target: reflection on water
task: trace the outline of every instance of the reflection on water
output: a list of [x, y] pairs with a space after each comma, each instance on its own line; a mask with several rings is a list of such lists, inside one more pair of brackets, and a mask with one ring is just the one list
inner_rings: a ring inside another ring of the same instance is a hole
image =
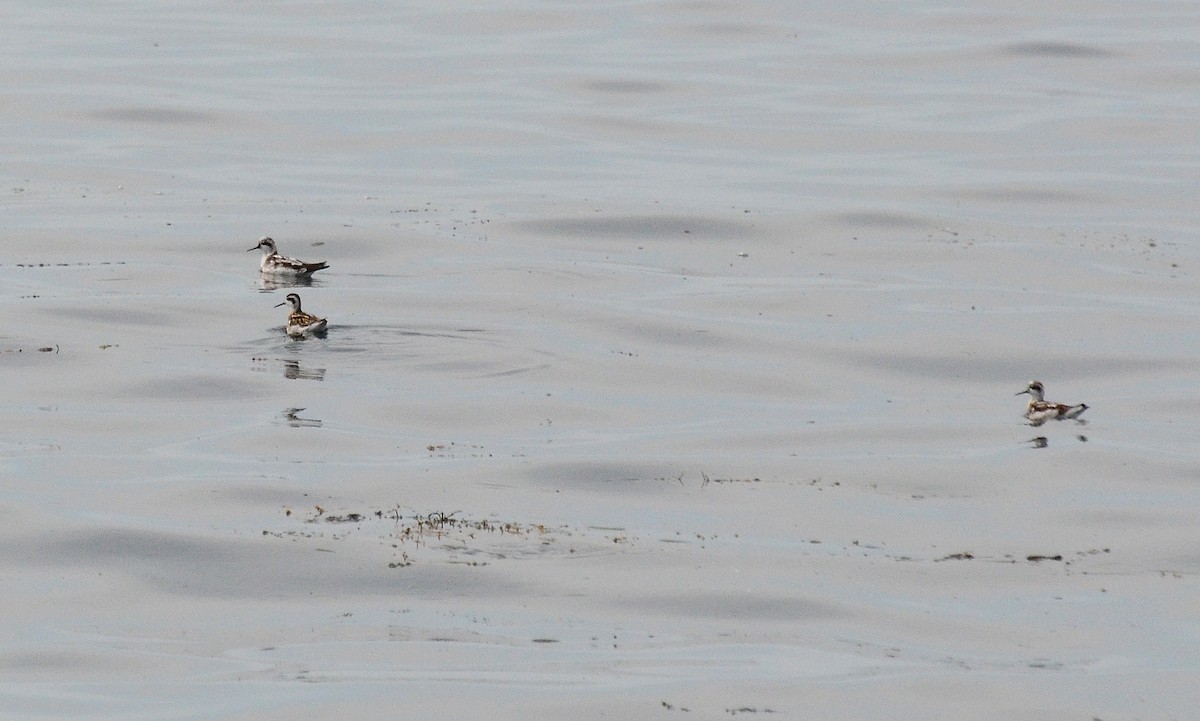
[[286, 378], [292, 379], [323, 381], [326, 368], [305, 369], [301, 367], [299, 361], [295, 360], [284, 360], [284, 374]]
[[[302, 367], [299, 360], [289, 359], [282, 359], [284, 375], [285, 378], [293, 380], [301, 380], [324, 381], [326, 368], [306, 368]], [[254, 371], [272, 371], [276, 359], [265, 357], [255, 357], [251, 360], [256, 364]]]
[[299, 427], [318, 428], [322, 426], [323, 421], [319, 419], [300, 418], [297, 414], [306, 409], [302, 408], [289, 408], [284, 410], [281, 416], [287, 423], [290, 427]]
[[314, 282], [313, 276], [301, 276], [291, 277], [260, 275], [259, 282], [259, 290], [263, 293], [268, 293], [280, 289], [303, 287], [320, 286], [320, 281]]
[[[1044, 436], [1039, 436], [1026, 441], [1032, 448], [1039, 449], [1048, 447], [1049, 443], [1049, 439]], [[1088, 442], [1088, 438], [1084, 435], [1080, 434], [1075, 437], [1077, 441], [1084, 443]]]

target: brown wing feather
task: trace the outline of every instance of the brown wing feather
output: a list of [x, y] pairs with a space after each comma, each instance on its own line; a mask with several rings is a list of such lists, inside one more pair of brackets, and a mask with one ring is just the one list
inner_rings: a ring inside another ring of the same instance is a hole
[[308, 326], [321, 321], [322, 319], [307, 313], [300, 311], [294, 311], [289, 316], [289, 324], [292, 325]]

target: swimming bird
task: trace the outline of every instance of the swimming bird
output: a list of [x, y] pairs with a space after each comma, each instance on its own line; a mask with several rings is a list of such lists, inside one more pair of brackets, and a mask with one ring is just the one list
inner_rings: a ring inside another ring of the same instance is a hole
[[1039, 426], [1047, 420], [1077, 419], [1089, 407], [1085, 404], [1069, 405], [1048, 402], [1044, 400], [1044, 386], [1040, 381], [1034, 380], [1029, 383], [1027, 388], [1015, 395], [1027, 394], [1031, 396], [1024, 416], [1030, 421], [1030, 425]]
[[284, 301], [274, 307], [279, 307], [290, 303], [292, 308], [287, 320], [286, 331], [289, 336], [300, 337], [305, 335], [324, 331], [327, 326], [327, 320], [301, 311], [301, 298], [295, 293], [289, 293]]
[[261, 249], [263, 253], [260, 266], [260, 273], [267, 275], [302, 277], [307, 277], [319, 270], [327, 268], [328, 264], [324, 261], [313, 263], [304, 262], [293, 258], [281, 255], [278, 251], [276, 243], [271, 237], [263, 236], [255, 247], [246, 251], [250, 252]]

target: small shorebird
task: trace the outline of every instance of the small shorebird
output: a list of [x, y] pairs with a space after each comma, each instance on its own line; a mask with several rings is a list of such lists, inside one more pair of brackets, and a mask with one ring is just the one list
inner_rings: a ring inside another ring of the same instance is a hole
[[1024, 416], [1030, 421], [1030, 425], [1039, 426], [1047, 420], [1077, 419], [1089, 407], [1085, 404], [1069, 405], [1048, 402], [1044, 400], [1044, 386], [1040, 381], [1034, 380], [1029, 383], [1027, 388], [1015, 395], [1027, 394], [1031, 396]]
[[301, 311], [301, 298], [295, 293], [289, 293], [284, 301], [274, 307], [279, 307], [290, 303], [292, 308], [287, 320], [286, 331], [289, 336], [300, 337], [308, 334], [321, 332], [325, 330], [327, 325], [327, 320]]
[[271, 237], [263, 236], [255, 247], [251, 248], [247, 252], [261, 249], [263, 253], [260, 266], [261, 274], [270, 275], [300, 277], [307, 277], [318, 271], [328, 267], [326, 262], [307, 263], [290, 257], [284, 256], [279, 253], [275, 242]]

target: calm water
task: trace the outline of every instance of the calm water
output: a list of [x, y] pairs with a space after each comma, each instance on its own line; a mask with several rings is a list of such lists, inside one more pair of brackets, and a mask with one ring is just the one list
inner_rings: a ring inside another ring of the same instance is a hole
[[126, 3], [107, 13], [92, 13], [85, 5], [13, 11], [5, 31], [5, 151], [12, 185], [24, 189], [6, 208], [13, 231], [42, 227], [28, 207], [46, 196], [120, 235], [163, 235], [166, 216], [230, 227], [305, 217], [304, 233], [318, 220], [332, 227], [365, 223], [363, 215], [425, 207], [542, 216], [557, 203], [630, 204], [674, 212], [864, 213], [1011, 223], [1187, 236], [1195, 185], [1196, 15], [1189, 3], [1060, 4], [1057, 14], [1037, 4], [997, 7], [930, 3], [879, 5], [757, 3], [750, 9], [723, 3], [487, 4], [469, 7], [352, 3], [231, 7]]
[[[1200, 10], [1188, 3], [849, 4], [777, 2], [174, 4], [130, 3], [11, 8], [0, 25], [2, 193], [0, 512], [6, 622], [0, 625], [0, 704], [12, 718], [394, 718], [397, 711], [496, 717], [776, 714], [788, 718], [1183, 718], [1194, 707], [1197, 477], [1196, 302]], [[270, 233], [288, 254], [332, 264], [298, 293], [332, 324], [327, 338], [294, 342], [282, 334], [284, 289], [260, 283], [251, 246]], [[1089, 402], [1088, 425], [1022, 426], [1020, 391], [1032, 376], [1045, 380], [1052, 400]]]

